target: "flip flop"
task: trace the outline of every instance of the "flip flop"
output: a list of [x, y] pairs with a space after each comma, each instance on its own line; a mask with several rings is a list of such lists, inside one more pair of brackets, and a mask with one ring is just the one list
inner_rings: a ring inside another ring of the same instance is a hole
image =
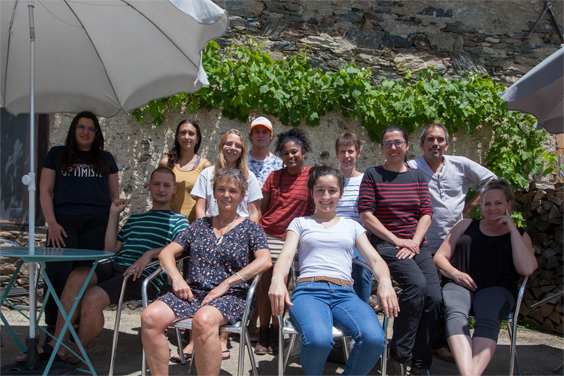
[[[177, 354], [173, 356], [169, 359], [169, 360], [174, 363], [181, 363], [181, 360], [179, 355]], [[189, 360], [192, 356], [192, 354], [190, 353], [183, 353], [185, 360]]]
[[[225, 350], [223, 351], [222, 352], [222, 360], [226, 360], [230, 359], [230, 352], [229, 350]], [[227, 354], [227, 356], [224, 355]]]

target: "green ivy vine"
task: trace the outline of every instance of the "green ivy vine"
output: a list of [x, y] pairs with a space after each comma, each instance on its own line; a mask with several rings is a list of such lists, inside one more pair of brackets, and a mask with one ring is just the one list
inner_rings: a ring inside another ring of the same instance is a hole
[[516, 188], [527, 186], [530, 175], [551, 173], [557, 157], [543, 148], [543, 142], [547, 141], [546, 132], [533, 130], [534, 117], [509, 110], [498, 94], [506, 88], [494, 82], [489, 76], [470, 73], [459, 79], [448, 80], [436, 74], [433, 69], [422, 71], [414, 78], [410, 72], [403, 78], [396, 81], [384, 80], [377, 86], [369, 69], [356, 67], [352, 62], [333, 73], [311, 68], [305, 53], [275, 61], [252, 39], [246, 46], [232, 46], [223, 52], [213, 40], [206, 47], [203, 63], [211, 84], [203, 87], [196, 93], [177, 95], [153, 101], [133, 112], [138, 121], [143, 121], [145, 114], [151, 115], [154, 125], [161, 125], [167, 112], [184, 104], [190, 113], [203, 109], [221, 108], [223, 117], [247, 122], [251, 111], [260, 110], [279, 119], [285, 125], [299, 126], [303, 120], [308, 126], [318, 126], [322, 116], [337, 109], [346, 117], [361, 121], [372, 140], [379, 141], [381, 132], [390, 124], [400, 125], [410, 133], [432, 121], [442, 121], [452, 134], [462, 129], [471, 134], [479, 126], [491, 127], [495, 136], [486, 157], [486, 164], [497, 176], [507, 179]]

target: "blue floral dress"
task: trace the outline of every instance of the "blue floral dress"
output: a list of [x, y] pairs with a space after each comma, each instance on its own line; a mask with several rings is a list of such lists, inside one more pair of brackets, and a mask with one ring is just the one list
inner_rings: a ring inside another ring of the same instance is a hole
[[[190, 257], [184, 261], [188, 263], [188, 272], [186, 276], [186, 280], [191, 289], [194, 299], [190, 302], [179, 298], [171, 292], [158, 298], [172, 308], [178, 320], [193, 316], [200, 307], [201, 302], [209, 292], [231, 276], [249, 264], [254, 258], [254, 253], [261, 249], [269, 249], [266, 236], [261, 226], [249, 219], [245, 219], [225, 234], [220, 245], [216, 245], [217, 238], [213, 231], [213, 217], [204, 217], [193, 222], [188, 229], [173, 240], [190, 252]], [[241, 320], [244, 312], [245, 301], [251, 280], [232, 287], [222, 296], [208, 303], [219, 310], [232, 325]]]

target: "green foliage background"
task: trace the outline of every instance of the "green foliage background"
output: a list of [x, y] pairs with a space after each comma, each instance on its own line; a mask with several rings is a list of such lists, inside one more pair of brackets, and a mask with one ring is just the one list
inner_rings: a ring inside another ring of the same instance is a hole
[[325, 72], [311, 67], [305, 54], [273, 61], [256, 41], [250, 40], [247, 46], [234, 46], [223, 52], [213, 40], [206, 47], [203, 63], [211, 84], [192, 94], [180, 94], [151, 102], [133, 113], [140, 122], [146, 114], [151, 115], [153, 124], [161, 125], [168, 110], [179, 108], [184, 103], [191, 114], [201, 109], [221, 108], [223, 116], [247, 123], [250, 111], [260, 110], [264, 113], [276, 117], [285, 125], [299, 126], [303, 119], [308, 126], [320, 125], [320, 117], [334, 110], [340, 110], [344, 116], [360, 120], [373, 141], [379, 141], [381, 132], [390, 124], [401, 125], [410, 133], [432, 121], [439, 121], [445, 124], [452, 134], [462, 129], [471, 134], [480, 125], [491, 128], [495, 135], [486, 158], [486, 166], [499, 177], [507, 179], [516, 188], [526, 186], [532, 174], [551, 173], [557, 156], [546, 151], [541, 144], [547, 140], [546, 132], [532, 129], [535, 119], [531, 116], [508, 110], [498, 94], [506, 88], [494, 82], [489, 76], [469, 73], [459, 80], [448, 80], [435, 74], [432, 68], [413, 77], [410, 73], [396, 81], [385, 80], [376, 86], [369, 69], [359, 68], [350, 63], [336, 72]]

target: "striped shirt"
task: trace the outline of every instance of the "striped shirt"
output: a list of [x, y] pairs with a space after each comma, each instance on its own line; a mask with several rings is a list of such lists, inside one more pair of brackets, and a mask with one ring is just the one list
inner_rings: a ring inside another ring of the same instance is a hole
[[[386, 170], [380, 166], [370, 168], [366, 171], [360, 187], [358, 206], [359, 213], [370, 210], [386, 228], [399, 238], [410, 239], [414, 236], [419, 219], [426, 214], [432, 216], [431, 200], [426, 179], [421, 171], [413, 169], [400, 173]], [[370, 240], [376, 240], [376, 236], [372, 234]]]
[[361, 223], [357, 206], [358, 204], [359, 190], [364, 174], [359, 175], [361, 176], [356, 177], [346, 178], [345, 185], [342, 198], [340, 199], [335, 211], [337, 215], [342, 218], [348, 218], [353, 220], [363, 225]]
[[[178, 214], [171, 210], [152, 210], [145, 213], [131, 215], [129, 219], [118, 234], [117, 239], [123, 243], [122, 250], [114, 260], [116, 264], [128, 267], [138, 260], [144, 253], [155, 248], [163, 247], [172, 242], [174, 238], [188, 228], [188, 221], [185, 216]], [[151, 282], [158, 292], [163, 283], [163, 277], [162, 275], [152, 280]], [[147, 269], [141, 274], [146, 278], [158, 268], [156, 266]]]
[[279, 238], [285, 239], [288, 226], [294, 218], [313, 214], [313, 209], [310, 195], [307, 184], [311, 167], [308, 166], [297, 175], [290, 175], [282, 169], [271, 173], [262, 188], [262, 192], [270, 195], [270, 202], [268, 207], [261, 219], [260, 224], [267, 234]]

